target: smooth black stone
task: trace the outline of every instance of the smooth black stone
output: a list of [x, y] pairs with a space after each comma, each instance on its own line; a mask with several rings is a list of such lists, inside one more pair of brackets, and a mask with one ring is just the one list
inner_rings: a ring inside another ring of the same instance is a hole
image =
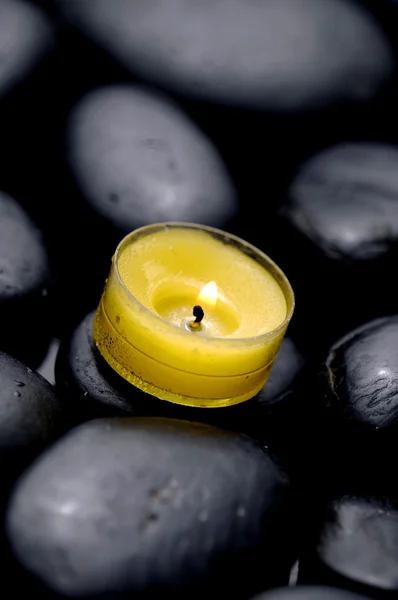
[[361, 600], [365, 600], [366, 596], [361, 596], [355, 593], [342, 589], [323, 586], [304, 586], [300, 586], [281, 588], [269, 591], [255, 597], [253, 600]]
[[2, 0], [0, 7], [0, 129], [2, 133], [0, 143], [0, 189], [6, 189], [19, 198], [23, 198], [24, 203], [38, 213], [42, 211], [42, 179], [50, 179], [53, 168], [50, 158], [55, 149], [49, 150], [51, 136], [50, 132], [54, 127], [53, 115], [56, 111], [54, 78], [51, 70], [54, 52], [54, 38], [52, 24], [43, 12], [36, 6], [20, 0]]
[[18, 0], [2, 0], [0, 8], [0, 100], [16, 86], [20, 84], [23, 79], [33, 71], [47, 53], [52, 42], [51, 30], [47, 21], [37, 9], [25, 2]]
[[48, 256], [41, 233], [20, 205], [4, 192], [0, 192], [0, 326], [1, 330], [0, 348], [33, 365], [39, 365], [47, 348], [51, 328], [50, 307], [51, 285], [51, 276]]
[[309, 368], [296, 383], [294, 393], [296, 399], [305, 399], [307, 432], [303, 449], [306, 458], [300, 458], [301, 462], [306, 465], [309, 476], [308, 484], [315, 492], [369, 495], [376, 494], [398, 499], [394, 477], [398, 423], [398, 382], [397, 359], [398, 337], [398, 316], [390, 316], [373, 321], [353, 330], [330, 348], [323, 362], [317, 366]]
[[[23, 579], [22, 575], [11, 554], [4, 536], [4, 515], [10, 492], [17, 478], [40, 453], [65, 431], [68, 425], [66, 413], [52, 386], [39, 375], [14, 358], [0, 351], [0, 470], [1, 474], [0, 487], [0, 559], [2, 566], [2, 582], [6, 589], [12, 589], [14, 594], [18, 595]], [[29, 594], [33, 590], [29, 586]]]
[[7, 530], [12, 548], [23, 566], [62, 597], [162, 597], [169, 592], [175, 597], [199, 597], [219, 587], [230, 597], [242, 597], [241, 587], [247, 596], [270, 586], [286, 583], [291, 563], [292, 546], [287, 479], [265, 451], [249, 438], [204, 425], [167, 419], [128, 418], [94, 420], [75, 429], [54, 446], [20, 479], [10, 503], [7, 518]]
[[376, 436], [382, 437], [386, 434], [396, 434], [398, 424], [398, 316], [392, 316], [370, 322], [348, 334], [331, 347], [320, 373], [319, 383], [327, 418], [331, 418], [350, 431], [360, 431], [372, 433]]
[[395, 597], [398, 589], [398, 513], [394, 507], [381, 500], [346, 496], [333, 499], [325, 506], [315, 530], [312, 546], [300, 562], [299, 582], [306, 583], [337, 586], [378, 598]]
[[1, 500], [8, 492], [8, 485], [21, 471], [43, 448], [51, 443], [65, 428], [64, 413], [61, 402], [56, 395], [52, 386], [42, 377], [8, 354], [0, 352], [0, 465], [2, 476], [0, 487]]
[[[57, 392], [63, 398], [71, 419], [76, 424], [98, 417], [127, 416], [161, 416], [207, 423], [235, 431], [246, 433], [259, 440], [270, 449], [298, 485], [303, 478], [303, 463], [313, 464], [303, 453], [313, 436], [308, 435], [313, 412], [312, 402], [307, 402], [307, 395], [294, 392], [295, 385], [305, 371], [306, 361], [291, 339], [285, 337], [268, 382], [258, 395], [246, 402], [230, 407], [207, 409], [183, 406], [160, 400], [139, 390], [120, 377], [102, 358], [95, 346], [92, 333], [93, 313], [87, 315], [71, 335], [62, 342], [57, 356], [55, 374]], [[310, 442], [311, 456], [313, 446]]]
[[[238, 205], [236, 193], [222, 160], [213, 145], [189, 118], [175, 105], [163, 96], [128, 84], [103, 87], [90, 92], [74, 107], [66, 126], [66, 158], [74, 187], [69, 196], [77, 200], [70, 208], [79, 214], [78, 231], [73, 220], [76, 235], [80, 229], [80, 243], [75, 245], [80, 255], [84, 254], [84, 262], [65, 260], [64, 281], [80, 270], [80, 296], [87, 294], [92, 302], [86, 301], [80, 318], [94, 307], [110, 266], [110, 260], [118, 243], [128, 233], [138, 227], [156, 222], [173, 221], [193, 222], [210, 225], [228, 230], [237, 213]], [[73, 273], [68, 274], [67, 268], [73, 268]]]
[[62, 343], [57, 358], [55, 373], [57, 390], [67, 403], [77, 422], [101, 416], [124, 416], [147, 415], [166, 416], [211, 423], [249, 433], [259, 438], [276, 439], [285, 432], [283, 437], [290, 437], [292, 422], [297, 428], [297, 415], [300, 411], [300, 404], [292, 394], [293, 385], [305, 364], [305, 360], [291, 339], [286, 338], [283, 342], [268, 382], [258, 395], [250, 401], [235, 406], [209, 410], [201, 408], [186, 407], [163, 401], [142, 392], [130, 384], [113, 371], [100, 355], [94, 344], [92, 331], [93, 313], [89, 313], [69, 338]]
[[72, 112], [68, 125], [68, 160], [72, 172], [83, 197], [95, 214], [103, 218], [108, 225], [109, 232], [119, 238], [137, 227], [155, 222], [172, 221], [187, 221], [223, 227], [235, 216], [237, 205], [235, 192], [221, 159], [212, 145], [192, 122], [174, 105], [166, 98], [134, 86], [120, 85], [95, 90], [82, 99]]
[[[289, 112], [321, 108], [346, 101], [367, 101], [373, 99], [391, 76], [393, 69], [393, 57], [387, 41], [372, 16], [354, 3], [341, 0], [321, 0], [315, 4], [312, 0], [274, 0], [266, 2], [233, 0], [219, 0], [212, 2], [205, 0], [179, 0], [142, 2], [117, 0], [111, 4], [106, 0], [99, 0], [94, 4], [89, 0], [58, 0], [57, 4], [77, 27], [103, 47], [133, 73], [170, 90], [228, 105]], [[332, 35], [330, 28], [331, 19], [334, 25]]]
[[[92, 330], [94, 313], [89, 313], [71, 335], [62, 342], [56, 360], [55, 371], [56, 387], [58, 392], [66, 401], [77, 422], [97, 417], [114, 416], [134, 416], [145, 413], [145, 409], [150, 410], [152, 397], [142, 393], [136, 388], [117, 375], [105, 362], [95, 347]], [[149, 402], [142, 401], [147, 397]]]
[[[398, 256], [398, 178], [396, 168], [398, 148], [386, 144], [364, 143], [348, 143], [330, 148], [313, 157], [301, 167], [289, 190], [287, 199], [282, 209], [280, 240], [290, 238], [289, 251], [280, 261], [291, 280], [297, 295], [297, 311], [293, 326], [298, 328], [298, 335], [310, 345], [319, 338], [324, 349], [346, 332], [368, 320], [396, 311], [397, 295], [393, 274]], [[315, 325], [314, 315], [319, 315], [322, 310], [322, 328]], [[291, 246], [297, 248], [293, 254], [290, 250]]]
[[301, 169], [291, 187], [286, 211], [297, 229], [328, 257], [343, 261], [371, 261], [387, 254], [393, 250], [398, 237], [397, 217], [398, 213], [398, 174], [395, 167], [398, 159], [398, 148], [392, 145], [369, 143], [347, 143], [326, 150], [310, 159]]

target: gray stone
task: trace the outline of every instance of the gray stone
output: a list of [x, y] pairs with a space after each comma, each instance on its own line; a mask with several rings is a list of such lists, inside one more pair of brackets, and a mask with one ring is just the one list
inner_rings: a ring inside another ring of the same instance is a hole
[[46, 288], [49, 284], [49, 259], [40, 232], [23, 208], [12, 198], [7, 194], [0, 191], [0, 304], [13, 298], [23, 296], [38, 291], [45, 295]]
[[33, 457], [57, 436], [65, 424], [61, 403], [58, 399], [52, 386], [39, 375], [14, 358], [0, 351], [0, 464], [3, 476], [6, 471], [13, 477], [18, 474], [21, 466], [25, 466]]
[[75, 108], [70, 118], [68, 128], [68, 161], [79, 190], [91, 209], [120, 234], [124, 234], [139, 226], [154, 222], [175, 221], [189, 221], [223, 227], [237, 212], [237, 201], [234, 189], [221, 159], [209, 140], [200, 131], [178, 108], [165, 98], [128, 85], [119, 85], [95, 90], [83, 98]]
[[398, 511], [385, 499], [381, 500], [369, 497], [358, 497], [344, 496], [334, 498], [324, 507], [318, 525], [312, 548], [308, 553], [307, 559], [302, 560], [302, 567], [307, 582], [315, 581], [328, 585], [335, 585], [348, 588], [366, 595], [381, 598], [382, 592], [396, 595], [398, 588]]
[[57, 0], [58, 5], [70, 21], [133, 72], [168, 89], [226, 104], [280, 111], [320, 108], [342, 102], [371, 100], [391, 77], [394, 66], [392, 51], [385, 36], [372, 15], [356, 3], [343, 0], [148, 0]]
[[372, 260], [393, 252], [398, 240], [398, 148], [386, 144], [368, 143], [350, 143], [332, 147], [311, 158], [300, 170], [289, 191], [289, 200], [283, 211], [294, 226], [322, 250], [326, 256], [337, 259], [360, 260]]
[[325, 402], [329, 411], [337, 416], [347, 425], [358, 426], [362, 429], [372, 431], [395, 430], [398, 426], [398, 316], [392, 316], [373, 321], [352, 331], [331, 347], [324, 365], [324, 375], [322, 380]]
[[26, 2], [22, 2], [18, 0], [2, 0], [0, 4], [0, 98], [6, 94], [26, 76], [32, 71], [52, 45], [52, 36], [50, 24], [40, 10]]
[[40, 231], [25, 211], [15, 200], [5, 193], [0, 191], [0, 327], [1, 331], [0, 348], [34, 366], [40, 363], [41, 356], [48, 342], [49, 331], [51, 327], [50, 310], [50, 291], [52, 281], [48, 254]]
[[148, 594], [175, 592], [191, 593], [208, 592], [214, 585], [234, 595], [243, 581], [248, 594], [287, 582], [291, 563], [290, 517], [288, 512], [286, 478], [267, 453], [250, 438], [205, 425], [162, 418], [96, 419], [75, 429], [54, 446], [23, 476], [17, 486], [9, 507], [7, 529], [12, 547], [20, 562], [50, 588], [62, 596], [93, 597], [123, 594], [139, 597]]

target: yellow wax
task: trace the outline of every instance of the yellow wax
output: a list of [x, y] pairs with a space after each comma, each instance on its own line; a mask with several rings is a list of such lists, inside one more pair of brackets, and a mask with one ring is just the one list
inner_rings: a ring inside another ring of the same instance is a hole
[[[172, 224], [151, 226], [132, 233], [121, 243], [114, 258], [110, 275], [96, 315], [94, 337], [100, 351], [109, 364], [122, 376], [141, 389], [162, 399], [197, 406], [222, 406], [237, 403], [254, 396], [265, 383], [281, 342], [293, 309], [293, 296], [288, 282], [277, 266], [260, 252], [238, 239], [218, 231], [193, 225]], [[186, 326], [193, 318], [192, 313], [202, 289], [210, 281], [215, 282], [218, 288], [215, 306], [203, 300], [204, 318], [198, 331]]]

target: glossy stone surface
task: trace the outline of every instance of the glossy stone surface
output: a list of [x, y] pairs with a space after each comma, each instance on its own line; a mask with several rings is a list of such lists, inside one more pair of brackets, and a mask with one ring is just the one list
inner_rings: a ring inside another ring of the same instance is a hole
[[58, 353], [55, 367], [56, 385], [59, 392], [68, 402], [78, 421], [101, 416], [134, 416], [141, 413], [146, 408], [141, 399], [145, 395], [121, 378], [107, 365], [98, 352], [95, 347], [92, 330], [94, 313], [89, 313], [71, 335], [62, 343]]
[[397, 445], [398, 409], [397, 367], [398, 317], [394, 315], [369, 322], [350, 332], [334, 344], [328, 351], [323, 361], [311, 365], [296, 383], [293, 396], [300, 409], [301, 438], [296, 441], [297, 452], [292, 457], [300, 480], [305, 475], [307, 489], [311, 489], [315, 499], [319, 495], [345, 494], [397, 498], [394, 474]]
[[305, 360], [291, 339], [285, 337], [274, 365], [268, 382], [261, 392], [253, 399], [240, 405], [227, 408], [207, 410], [181, 406], [159, 400], [142, 392], [117, 375], [100, 356], [94, 345], [92, 330], [93, 313], [89, 313], [69, 338], [63, 342], [58, 353], [56, 365], [56, 385], [60, 394], [65, 400], [78, 421], [99, 416], [165, 415], [183, 419], [204, 421], [243, 431], [255, 431], [262, 435], [275, 425], [276, 416], [286, 422], [286, 415], [297, 403], [291, 396], [293, 382], [305, 365]]
[[388, 502], [365, 498], [346, 497], [338, 497], [329, 502], [322, 513], [313, 547], [313, 554], [309, 553], [302, 562], [300, 579], [308, 583], [322, 583], [328, 585], [336, 585], [361, 592], [371, 596], [381, 597], [382, 592], [397, 592], [398, 586], [398, 512]]
[[210, 142], [192, 122], [174, 105], [166, 98], [133, 86], [120, 85], [98, 89], [85, 96], [72, 112], [68, 126], [68, 160], [73, 177], [84, 200], [95, 214], [105, 221], [109, 234], [117, 235], [118, 239], [135, 228], [152, 222], [175, 221], [187, 221], [223, 227], [234, 217], [237, 209], [237, 201], [234, 189], [221, 159]]
[[4, 96], [25, 78], [40, 61], [52, 45], [52, 35], [50, 26], [42, 13], [29, 3], [18, 0], [2, 0], [0, 7], [0, 99]]
[[332, 347], [325, 362], [322, 381], [322, 385], [326, 395], [326, 410], [349, 427], [358, 428], [382, 434], [384, 430], [396, 429], [398, 425], [398, 316], [392, 316], [371, 322], [349, 333]]
[[[296, 335], [309, 346], [325, 352], [330, 345], [348, 331], [372, 319], [396, 312], [398, 298], [393, 274], [398, 256], [398, 229], [396, 225], [398, 214], [398, 179], [395, 166], [398, 159], [398, 149], [391, 145], [376, 143], [348, 143], [332, 147], [314, 156], [301, 166], [288, 192], [286, 200], [280, 210], [281, 228], [278, 236], [281, 241], [289, 237], [297, 252], [290, 253], [279, 243], [282, 257], [279, 261], [290, 279], [297, 296], [297, 310], [293, 328], [297, 328]], [[322, 317], [322, 326], [318, 325]]]
[[48, 130], [54, 128], [53, 114], [57, 112], [53, 83], [54, 77], [49, 72], [54, 46], [53, 28], [51, 22], [37, 6], [21, 0], [3, 0], [0, 4], [0, 128], [1, 132], [0, 149], [0, 189], [5, 189], [40, 212], [43, 199], [43, 181], [50, 179], [53, 169], [48, 157], [54, 155], [54, 147], [48, 152], [49, 139]]
[[269, 591], [255, 597], [253, 600], [360, 600], [360, 599], [364, 600], [366, 597], [360, 595], [346, 590], [330, 587], [322, 586], [299, 586], [297, 587], [287, 587]]
[[0, 254], [1, 258], [0, 275], [0, 296], [4, 301], [13, 297], [30, 293], [36, 290], [39, 284], [41, 292], [45, 291], [45, 287], [49, 269], [48, 258], [39, 232], [24, 210], [6, 193], [2, 192], [0, 196], [0, 224], [1, 228], [0, 237]]
[[204, 425], [166, 419], [131, 418], [94, 420], [72, 431], [43, 456], [19, 481], [9, 506], [7, 528], [12, 548], [21, 563], [51, 589], [64, 596], [100, 598], [107, 594], [142, 597], [146, 594], [162, 597], [168, 592], [199, 595], [220, 586], [235, 598], [237, 582], [244, 580], [247, 593], [274, 585], [286, 583], [291, 562], [291, 543], [286, 498], [286, 478], [267, 453], [248, 438]]
[[320, 108], [347, 101], [364, 101], [373, 99], [390, 77], [393, 67], [392, 54], [386, 39], [371, 15], [353, 3], [341, 0], [320, 0], [315, 3], [311, 0], [272, 0], [267, 2], [232, 0], [157, 0], [149, 2], [124, 2], [110, 3], [106, 0], [99, 0], [94, 4], [89, 0], [58, 0], [57, 4], [72, 23], [98, 43], [133, 73], [174, 91], [230, 105], [289, 112], [306, 109]]
[[398, 173], [396, 167], [398, 159], [398, 151], [397, 147], [381, 144], [364, 143], [337, 145], [311, 158], [301, 169], [289, 191], [289, 200], [284, 210], [296, 228], [327, 256], [335, 260], [362, 261], [370, 261], [395, 251], [395, 245], [398, 239]]
[[14, 478], [45, 446], [52, 442], [64, 427], [64, 417], [62, 406], [53, 389], [41, 376], [7, 354], [0, 352], [0, 463], [3, 478], [1, 488], [1, 494], [5, 491], [4, 486], [6, 477]]
[[32, 364], [38, 363], [48, 341], [49, 317], [49, 287], [51, 283], [49, 260], [41, 233], [20, 205], [6, 193], [0, 191], [0, 324], [1, 330], [0, 347], [22, 359], [25, 359]]

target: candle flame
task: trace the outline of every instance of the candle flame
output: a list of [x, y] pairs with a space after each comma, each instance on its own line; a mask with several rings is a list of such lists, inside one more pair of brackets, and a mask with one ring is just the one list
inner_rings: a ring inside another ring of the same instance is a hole
[[214, 308], [216, 305], [218, 293], [218, 289], [217, 285], [213, 280], [204, 286], [198, 296], [197, 300], [197, 304], [202, 304], [209, 308]]

